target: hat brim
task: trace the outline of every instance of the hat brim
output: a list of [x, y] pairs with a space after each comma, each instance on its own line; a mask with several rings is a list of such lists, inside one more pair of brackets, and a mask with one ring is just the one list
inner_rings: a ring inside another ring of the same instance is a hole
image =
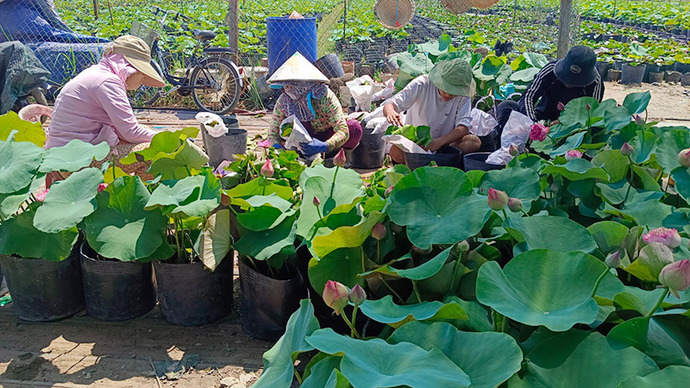
[[556, 63], [554, 67], [554, 72], [557, 78], [562, 82], [568, 86], [577, 87], [584, 87], [591, 84], [596, 80], [598, 73], [595, 66], [590, 70], [592, 71], [581, 73], [580, 75], [576, 75], [572, 74], [566, 66], [567, 66], [564, 59], [559, 59]]
[[435, 66], [429, 73], [429, 78], [433, 85], [439, 89], [449, 94], [457, 96], [469, 97], [473, 97], [475, 93], [476, 89], [476, 83], [474, 79], [472, 79], [471, 84], [466, 86], [453, 85], [447, 82], [442, 78], [440, 68], [439, 66]]
[[159, 73], [154, 68], [149, 62], [126, 55], [123, 55], [128, 62], [139, 71], [144, 74], [143, 84], [148, 86], [155, 87], [164, 87], [166, 84]]

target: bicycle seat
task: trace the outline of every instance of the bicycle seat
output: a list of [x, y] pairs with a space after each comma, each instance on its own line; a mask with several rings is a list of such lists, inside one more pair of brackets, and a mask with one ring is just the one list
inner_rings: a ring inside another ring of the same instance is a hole
[[234, 52], [235, 51], [230, 48], [224, 47], [208, 47], [203, 49], [203, 52], [210, 55], [218, 55], [229, 54], [233, 54]]
[[203, 41], [213, 40], [217, 35], [215, 32], [208, 30], [204, 30], [194, 29], [192, 32], [195, 37], [196, 38]]

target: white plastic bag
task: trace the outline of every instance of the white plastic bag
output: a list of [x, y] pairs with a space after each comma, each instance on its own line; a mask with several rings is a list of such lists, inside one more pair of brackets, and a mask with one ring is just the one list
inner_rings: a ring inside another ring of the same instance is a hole
[[221, 137], [227, 133], [227, 128], [224, 123], [221, 117], [215, 114], [207, 112], [200, 112], [196, 114], [195, 118], [201, 123], [203, 127], [209, 135], [215, 138]]
[[491, 132], [496, 126], [497, 122], [495, 118], [489, 114], [479, 109], [475, 108], [471, 110], [472, 125], [471, 123], [470, 133], [479, 136], [485, 136]]
[[382, 90], [373, 94], [371, 98], [372, 101], [376, 101], [388, 99], [394, 95], [396, 90], [395, 85], [395, 79], [390, 79], [385, 82], [385, 88]]
[[308, 132], [297, 118], [293, 114], [282, 121], [279, 128], [281, 128], [287, 124], [291, 124], [293, 128], [289, 136], [288, 136], [284, 145], [284, 148], [288, 150], [293, 150], [300, 151], [300, 143], [304, 142], [308, 143], [312, 142], [312, 138]]
[[346, 82], [346, 84], [356, 104], [356, 109], [367, 112], [371, 111], [371, 97], [373, 93], [374, 81], [370, 76], [365, 75]]
[[501, 137], [501, 148], [488, 156], [486, 163], [498, 165], [507, 165], [513, 158], [508, 151], [511, 144], [517, 146], [519, 153], [524, 152], [525, 146], [529, 136], [530, 128], [533, 122], [529, 117], [517, 111], [512, 111], [505, 125]]
[[401, 135], [385, 135], [381, 137], [389, 144], [398, 146], [402, 150], [409, 153], [416, 153], [431, 154], [431, 151], [425, 150], [418, 145], [412, 141]]

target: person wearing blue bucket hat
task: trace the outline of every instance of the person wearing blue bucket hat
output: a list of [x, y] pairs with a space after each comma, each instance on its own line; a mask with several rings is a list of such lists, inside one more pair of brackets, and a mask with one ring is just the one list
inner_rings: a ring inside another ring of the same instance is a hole
[[593, 97], [599, 101], [603, 100], [604, 90], [603, 81], [596, 68], [596, 55], [592, 49], [586, 46], [574, 46], [565, 57], [559, 60], [550, 62], [539, 71], [525, 93], [518, 102], [507, 100], [499, 105], [496, 112], [498, 125], [501, 130], [506, 123], [512, 111], [518, 111], [526, 115], [534, 121], [547, 121], [549, 125], [557, 124], [560, 113], [565, 105], [572, 100], [581, 97]]
[[[391, 125], [399, 125], [430, 126], [432, 141], [426, 148], [431, 151], [436, 151], [443, 146], [450, 145], [455, 147], [466, 153], [477, 151], [481, 145], [481, 140], [475, 135], [468, 132], [471, 127], [471, 99], [475, 93], [476, 85], [471, 67], [467, 61], [458, 58], [441, 61], [434, 66], [428, 75], [422, 75], [414, 79], [401, 91], [383, 103], [383, 114]], [[403, 151], [393, 144], [390, 149], [389, 154], [394, 161], [403, 163]], [[403, 121], [400, 112], [407, 112]]]
[[268, 131], [268, 136], [272, 143], [278, 146], [283, 146], [285, 142], [280, 135], [280, 125], [284, 119], [294, 115], [314, 139], [310, 142], [301, 143], [298, 151], [307, 159], [317, 154], [326, 153], [327, 158], [343, 148], [347, 150], [355, 148], [361, 139], [362, 135], [362, 129], [360, 123], [355, 120], [347, 120], [337, 96], [327, 87], [328, 79], [300, 53], [296, 52], [293, 56], [280, 66], [268, 80], [272, 87], [282, 87], [283, 92], [279, 97], [274, 108], [271, 124]]

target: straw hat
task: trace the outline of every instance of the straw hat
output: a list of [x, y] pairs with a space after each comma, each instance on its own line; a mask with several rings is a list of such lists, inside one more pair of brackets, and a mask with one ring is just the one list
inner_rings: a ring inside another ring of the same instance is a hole
[[402, 28], [410, 22], [413, 18], [416, 6], [414, 0], [377, 0], [375, 4], [374, 9], [377, 18], [381, 24], [390, 29], [397, 30]]
[[441, 4], [449, 11], [453, 13], [458, 14], [463, 13], [471, 9], [473, 5], [470, 0], [441, 0]]
[[475, 8], [484, 9], [490, 8], [492, 6], [498, 3], [499, 0], [470, 0], [471, 5]]
[[162, 87], [166, 84], [157, 71], [150, 65], [151, 59], [150, 53], [151, 49], [141, 38], [130, 35], [124, 35], [116, 39], [105, 47], [104, 54], [112, 54], [110, 53], [120, 54], [134, 67], [139, 71], [144, 74], [144, 79], [143, 84], [154, 87]]
[[304, 81], [321, 82], [328, 83], [328, 78], [322, 73], [299, 52], [295, 52], [284, 64], [280, 66], [268, 80], [268, 84], [289, 81]]

